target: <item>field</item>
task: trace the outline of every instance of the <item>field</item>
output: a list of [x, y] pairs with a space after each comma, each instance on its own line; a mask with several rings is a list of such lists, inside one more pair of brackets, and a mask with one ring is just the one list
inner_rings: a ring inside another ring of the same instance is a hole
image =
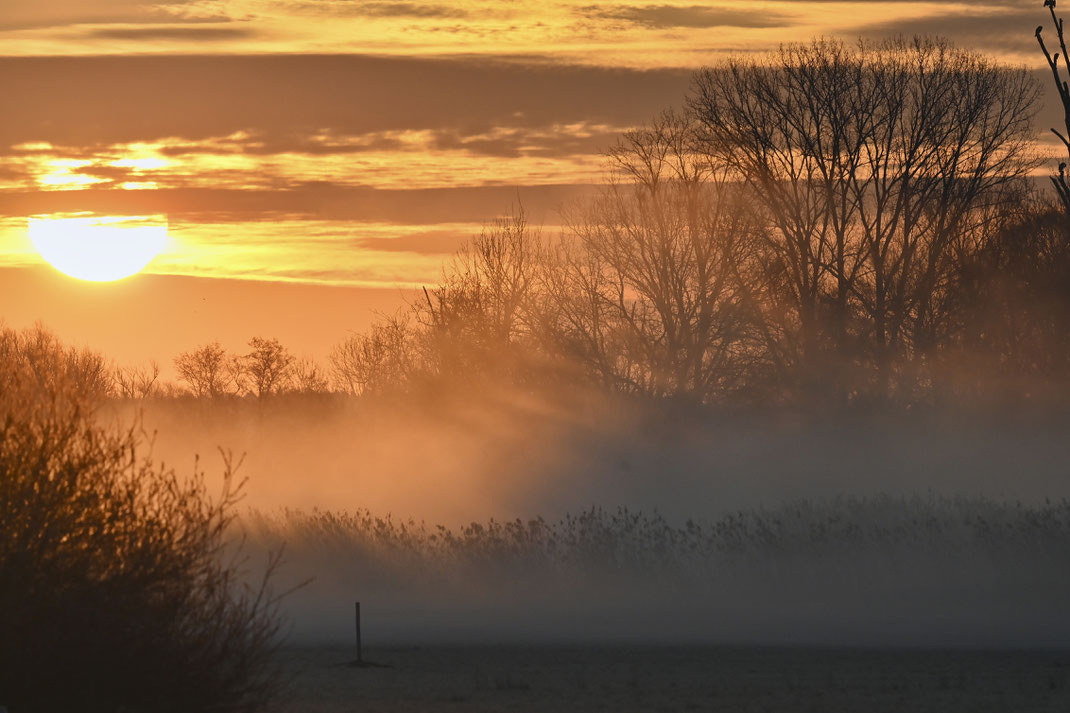
[[625, 646], [608, 647], [500, 646], [376, 648], [365, 652], [365, 658], [390, 668], [351, 668], [344, 663], [353, 659], [353, 649], [342, 647], [290, 648], [283, 653], [292, 684], [276, 709], [279, 713], [307, 713], [448, 711], [452, 713], [484, 712], [651, 711], [779, 712], [844, 711], [871, 713], [908, 711], [912, 713], [995, 712], [1063, 713], [1070, 708], [1070, 652], [1004, 652], [911, 650]]
[[[287, 543], [291, 577], [310, 570], [316, 578], [283, 601], [292, 626], [282, 661], [292, 683], [277, 712], [407, 711], [694, 711], [1025, 712], [1070, 711], [1070, 619], [1067, 615], [1070, 502], [1027, 505], [976, 498], [885, 497], [804, 501], [675, 526], [657, 514], [592, 510], [556, 521], [485, 522], [454, 529], [357, 513], [285, 513], [245, 518], [252, 544]], [[385, 667], [352, 668], [353, 600], [361, 598], [366, 659]]]

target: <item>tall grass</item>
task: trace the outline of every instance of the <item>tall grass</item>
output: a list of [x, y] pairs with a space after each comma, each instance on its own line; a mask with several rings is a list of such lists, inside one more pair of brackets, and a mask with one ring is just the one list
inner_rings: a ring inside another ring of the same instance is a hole
[[802, 500], [771, 508], [737, 512], [719, 519], [673, 523], [656, 513], [595, 508], [551, 522], [542, 519], [482, 522], [454, 529], [360, 511], [352, 513], [289, 510], [247, 513], [243, 523], [252, 542], [267, 549], [286, 543], [291, 574], [317, 578], [293, 603], [299, 636], [334, 636], [334, 625], [345, 633], [344, 619], [328, 613], [356, 598], [376, 602], [385, 639], [458, 638], [661, 638], [729, 641], [1053, 645], [1070, 630], [1070, 621], [1061, 602], [1070, 601], [1070, 501], [1031, 506], [984, 499], [919, 496]]

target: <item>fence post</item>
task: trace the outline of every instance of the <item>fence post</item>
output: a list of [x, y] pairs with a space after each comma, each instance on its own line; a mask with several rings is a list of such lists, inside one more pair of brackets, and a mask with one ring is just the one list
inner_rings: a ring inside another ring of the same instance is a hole
[[363, 664], [362, 655], [361, 620], [361, 606], [359, 600], [355, 604], [355, 626], [356, 642], [357, 656], [356, 660], [357, 664]]

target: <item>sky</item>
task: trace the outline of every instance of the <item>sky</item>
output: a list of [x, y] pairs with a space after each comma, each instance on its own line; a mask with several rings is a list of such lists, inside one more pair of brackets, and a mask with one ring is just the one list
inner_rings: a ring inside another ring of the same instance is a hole
[[[758, 52], [818, 36], [853, 38], [925, 33], [945, 35], [961, 45], [1042, 70], [1033, 30], [1047, 18], [1041, 2], [853, 2], [827, 1], [638, 2], [475, 0], [162, 0], [3, 0], [0, 12], [0, 317], [14, 327], [41, 321], [69, 340], [98, 347], [124, 364], [156, 359], [166, 366], [176, 353], [216, 339], [235, 349], [253, 336], [277, 336], [298, 353], [322, 359], [336, 342], [412, 298], [415, 288], [438, 281], [444, 260], [482, 226], [521, 203], [535, 224], [555, 230], [561, 206], [580, 198], [604, 178], [602, 153], [626, 130], [683, 101], [692, 71], [731, 54]], [[29, 218], [84, 213], [158, 216], [170, 226], [166, 247], [140, 276], [114, 283], [88, 284], [60, 276], [45, 265], [28, 238]], [[1041, 123], [1056, 123], [1049, 107]]]

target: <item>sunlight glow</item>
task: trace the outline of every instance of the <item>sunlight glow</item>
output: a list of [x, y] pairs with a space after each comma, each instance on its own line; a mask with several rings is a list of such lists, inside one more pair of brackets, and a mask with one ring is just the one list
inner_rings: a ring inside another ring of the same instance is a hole
[[89, 281], [112, 281], [131, 276], [143, 270], [164, 247], [167, 239], [167, 222], [165, 216], [99, 216], [87, 214], [33, 216], [29, 221], [29, 236], [38, 253], [56, 269], [72, 277]]
[[117, 160], [110, 162], [109, 166], [124, 168], [130, 168], [139, 171], [158, 170], [169, 166], [169, 161], [163, 158], [151, 156], [146, 157], [126, 158]]
[[80, 173], [79, 169], [91, 166], [93, 162], [88, 160], [66, 159], [47, 159], [45, 170], [37, 178], [39, 185], [46, 189], [55, 189], [62, 190], [81, 189], [99, 183], [106, 183], [107, 179], [100, 178]]

